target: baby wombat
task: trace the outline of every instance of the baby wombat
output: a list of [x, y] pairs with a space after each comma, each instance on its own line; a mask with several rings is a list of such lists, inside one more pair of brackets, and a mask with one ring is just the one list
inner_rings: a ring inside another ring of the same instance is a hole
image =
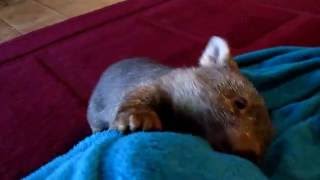
[[89, 103], [88, 112], [88, 120], [93, 133], [105, 129], [114, 129], [124, 132], [132, 132], [142, 130], [161, 130], [191, 133], [205, 138], [216, 150], [240, 155], [252, 160], [256, 160], [260, 158], [271, 138], [272, 130], [271, 122], [263, 99], [258, 93], [252, 84], [241, 74], [237, 65], [230, 55], [228, 44], [222, 38], [214, 36], [210, 40], [205, 50], [200, 58], [198, 67], [182, 68], [172, 68], [158, 64], [149, 59], [139, 58], [124, 60], [112, 65], [104, 72], [95, 89]]

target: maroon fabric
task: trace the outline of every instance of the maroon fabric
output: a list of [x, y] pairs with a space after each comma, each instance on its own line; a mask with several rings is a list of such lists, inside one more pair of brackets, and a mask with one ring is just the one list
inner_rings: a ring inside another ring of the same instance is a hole
[[235, 55], [252, 50], [278, 45], [300, 45], [315, 46], [320, 44], [320, 38], [319, 34], [320, 26], [319, 6], [315, 6], [316, 0], [307, 0], [297, 3], [287, 0], [268, 1], [264, 0], [173, 0], [169, 1], [161, 0], [132, 0], [99, 10], [26, 35], [4, 44], [0, 45], [0, 159], [0, 179], [12, 179], [21, 177], [34, 170], [58, 155], [62, 154], [90, 133], [85, 116], [87, 102], [91, 92], [101, 72], [110, 64], [122, 58], [137, 56], [146, 56], [158, 59], [163, 63], [175, 66], [194, 65], [206, 42], [211, 35], [221, 35], [229, 41]]

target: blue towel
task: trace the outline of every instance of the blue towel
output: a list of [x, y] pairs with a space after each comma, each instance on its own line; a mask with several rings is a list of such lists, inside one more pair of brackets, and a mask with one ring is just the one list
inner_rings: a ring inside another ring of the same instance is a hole
[[320, 48], [292, 47], [285, 46], [266, 49], [245, 54], [235, 57], [241, 70], [255, 85], [261, 94], [265, 97], [276, 131], [275, 139], [267, 151], [262, 168], [257, 167], [245, 159], [232, 155], [217, 152], [211, 149], [207, 142], [195, 136], [168, 132], [141, 132], [125, 136], [115, 131], [105, 131], [86, 138], [64, 155], [58, 157], [25, 178], [26, 179], [93, 179], [144, 179], [148, 180], [167, 179], [228, 179], [320, 179]]

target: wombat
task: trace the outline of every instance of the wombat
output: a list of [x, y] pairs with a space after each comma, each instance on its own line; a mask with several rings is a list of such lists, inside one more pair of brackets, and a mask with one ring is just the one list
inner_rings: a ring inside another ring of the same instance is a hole
[[272, 138], [272, 125], [264, 101], [252, 84], [241, 74], [237, 65], [231, 56], [228, 44], [223, 38], [214, 35], [209, 41], [199, 60], [199, 67], [177, 68], [172, 68], [157, 63], [151, 59], [143, 58], [135, 58], [123, 60], [112, 65], [103, 73], [90, 99], [87, 116], [91, 128], [93, 132], [101, 131], [105, 129], [115, 129], [127, 133], [142, 130], [162, 130], [193, 134], [205, 138], [212, 146], [216, 150], [242, 156], [254, 161], [260, 158]]

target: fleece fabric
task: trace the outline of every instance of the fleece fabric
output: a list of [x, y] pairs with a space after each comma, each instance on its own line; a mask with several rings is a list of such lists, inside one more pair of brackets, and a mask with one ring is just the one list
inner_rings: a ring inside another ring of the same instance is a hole
[[26, 178], [30, 180], [37, 179], [131, 179], [141, 180], [158, 179], [210, 179], [275, 179], [320, 179], [320, 85], [320, 48], [294, 47], [275, 47], [245, 54], [235, 57], [242, 71], [254, 84], [266, 100], [276, 132], [275, 137], [265, 156], [265, 159], [261, 168], [257, 167], [249, 161], [236, 156], [217, 152], [211, 149], [208, 143], [204, 140], [194, 136], [169, 132], [141, 132], [124, 136], [114, 131], [106, 131], [90, 136], [75, 146], [72, 150], [39, 169]]

